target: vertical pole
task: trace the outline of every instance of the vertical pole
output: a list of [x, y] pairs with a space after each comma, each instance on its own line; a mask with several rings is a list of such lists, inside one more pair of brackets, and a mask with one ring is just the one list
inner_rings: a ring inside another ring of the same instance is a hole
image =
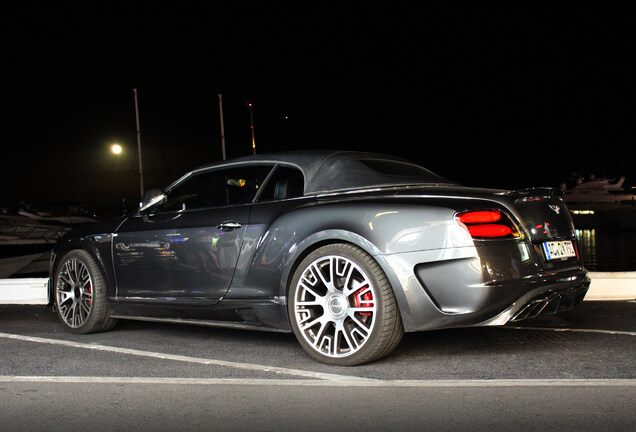
[[252, 107], [252, 103], [249, 103], [248, 106], [249, 106], [250, 118], [250, 124], [252, 140], [252, 145], [253, 153], [255, 156], [256, 152], [255, 142], [254, 129], [253, 118]]
[[223, 107], [222, 104], [222, 94], [218, 94], [219, 103], [220, 121], [221, 140], [222, 148], [222, 159], [225, 160], [226, 158], [225, 138], [224, 131]]
[[137, 88], [133, 89], [134, 93], [135, 103], [136, 121], [137, 135], [138, 153], [139, 167], [140, 194], [142, 197], [144, 192], [143, 177], [142, 158], [141, 148], [140, 131], [139, 112], [138, 107]]

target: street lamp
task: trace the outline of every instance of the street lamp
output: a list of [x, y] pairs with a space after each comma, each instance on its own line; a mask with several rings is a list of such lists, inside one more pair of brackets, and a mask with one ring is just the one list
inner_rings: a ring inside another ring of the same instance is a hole
[[111, 152], [116, 155], [118, 155], [122, 153], [122, 149], [121, 145], [117, 144], [113, 144], [111, 147]]
[[[118, 179], [118, 166], [123, 156], [123, 146], [117, 143], [112, 143], [110, 146], [110, 151], [112, 155], [111, 159], [114, 179]], [[114, 202], [116, 202], [118, 193], [117, 190], [119, 186], [115, 185], [119, 182], [115, 180], [111, 185], [110, 191], [108, 198], [108, 210], [110, 214], [113, 210]]]
[[252, 108], [252, 103], [248, 103], [249, 110], [250, 116], [250, 125], [252, 141], [252, 148], [254, 156], [256, 154], [256, 150], [254, 132], [254, 126]]

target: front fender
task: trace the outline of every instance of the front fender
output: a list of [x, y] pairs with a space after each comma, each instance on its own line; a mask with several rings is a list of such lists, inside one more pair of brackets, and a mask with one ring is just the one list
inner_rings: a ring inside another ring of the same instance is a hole
[[114, 297], [116, 287], [112, 263], [111, 244], [112, 246], [112, 234], [107, 233], [103, 234], [94, 234], [78, 237], [68, 235], [61, 238], [56, 245], [51, 256], [49, 279], [49, 305], [54, 302], [55, 295], [54, 291], [55, 281], [55, 276], [60, 262], [67, 253], [73, 250], [82, 249], [89, 253], [92, 258], [94, 259], [103, 275], [107, 284], [107, 297]]

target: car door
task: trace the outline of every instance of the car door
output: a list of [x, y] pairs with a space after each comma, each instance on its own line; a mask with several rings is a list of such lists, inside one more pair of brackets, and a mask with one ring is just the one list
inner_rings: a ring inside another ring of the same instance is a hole
[[231, 283], [249, 218], [251, 202], [271, 167], [258, 166], [206, 170], [194, 173], [178, 183], [168, 191], [166, 199], [148, 211], [126, 220], [113, 236], [113, 258], [117, 287], [117, 300], [158, 304], [169, 303], [174, 305], [211, 304], [217, 303], [227, 291]]
[[313, 200], [313, 197], [304, 197], [304, 175], [298, 168], [291, 166], [279, 165], [268, 178], [266, 183], [260, 191], [255, 203], [251, 206], [249, 227], [246, 231], [236, 273], [233, 279], [231, 289], [226, 298], [231, 299], [277, 296], [282, 268], [282, 260], [296, 242], [301, 240], [296, 236], [296, 226], [278, 226], [272, 230], [272, 223], [292, 209], [300, 207]]

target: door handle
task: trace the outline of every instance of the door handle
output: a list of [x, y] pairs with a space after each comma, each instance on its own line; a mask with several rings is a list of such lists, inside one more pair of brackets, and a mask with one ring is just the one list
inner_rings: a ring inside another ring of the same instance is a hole
[[216, 227], [222, 231], [231, 231], [242, 227], [242, 224], [238, 222], [234, 221], [226, 221], [221, 223]]

